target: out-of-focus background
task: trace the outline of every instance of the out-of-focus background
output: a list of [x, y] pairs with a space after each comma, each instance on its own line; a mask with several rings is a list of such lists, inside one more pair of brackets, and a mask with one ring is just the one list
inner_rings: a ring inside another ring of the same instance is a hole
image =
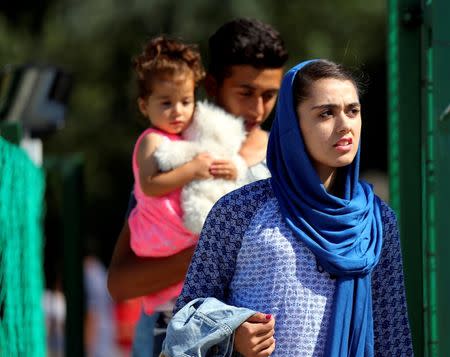
[[[282, 35], [290, 55], [287, 67], [307, 58], [328, 58], [363, 71], [367, 90], [363, 97], [362, 176], [374, 184], [378, 194], [388, 201], [388, 152], [391, 166], [391, 193], [396, 195], [392, 203], [400, 217], [403, 242], [415, 242], [404, 245], [410, 312], [414, 327], [415, 347], [437, 353], [436, 303], [447, 300], [448, 293], [434, 295], [437, 276], [426, 274], [435, 268], [434, 251], [447, 252], [432, 240], [447, 226], [434, 227], [440, 213], [430, 195], [449, 173], [443, 169], [450, 161], [445, 152], [449, 140], [443, 92], [450, 91], [450, 74], [443, 69], [446, 59], [448, 65], [450, 34], [445, 30], [443, 16], [450, 10], [444, 0], [424, 1], [414, 0], [340, 0], [291, 1], [283, 0], [193, 0], [186, 2], [171, 0], [61, 0], [17, 1], [0, 2], [0, 91], [0, 125], [5, 118], [6, 109], [19, 74], [31, 81], [39, 72], [46, 81], [49, 101], [41, 110], [42, 118], [51, 118], [49, 126], [34, 123], [35, 130], [28, 131], [21, 126], [30, 118], [7, 118], [18, 121], [10, 134], [13, 142], [24, 137], [45, 171], [45, 192], [43, 246], [43, 283], [48, 355], [77, 355], [84, 340], [77, 332], [85, 329], [84, 343], [89, 339], [83, 310], [107, 310], [116, 329], [114, 340], [118, 350], [126, 354], [135, 316], [140, 312], [134, 304], [117, 306], [109, 300], [105, 288], [106, 268], [123, 222], [132, 185], [131, 154], [135, 140], [147, 124], [138, 114], [131, 58], [140, 52], [143, 44], [150, 37], [164, 33], [198, 44], [206, 66], [208, 62], [206, 47], [208, 38], [221, 24], [235, 17], [253, 17], [273, 25]], [[39, 173], [29, 179], [40, 187]], [[1, 302], [0, 316], [6, 320], [5, 305]], [[0, 270], [2, 289], [8, 275]], [[443, 113], [439, 126], [432, 120]], [[7, 260], [0, 246], [1, 263]], [[39, 280], [39, 267], [35, 268], [35, 281]], [[432, 92], [435, 78], [439, 91]], [[448, 190], [443, 189], [437, 197], [444, 197]], [[392, 123], [388, 132], [388, 113]], [[121, 327], [122, 337], [116, 337]], [[265, 128], [270, 130], [270, 119]]]
[[[208, 38], [222, 23], [235, 17], [254, 17], [273, 25], [282, 35], [290, 54], [288, 66], [309, 58], [327, 58], [359, 68], [367, 74], [369, 85], [363, 108], [365, 131], [362, 167], [387, 171], [386, 128], [386, 0], [377, 0], [366, 3], [355, 0], [337, 2], [327, 0], [307, 1], [262, 1], [258, 0], [232, 1], [193, 0], [188, 2], [152, 0], [116, 1], [110, 0], [68, 1], [3, 2], [0, 6], [0, 65], [47, 64], [56, 66], [69, 74], [73, 82], [67, 96], [67, 112], [64, 128], [43, 138], [44, 155], [61, 155], [78, 152], [83, 154], [84, 162], [86, 235], [101, 246], [101, 259], [107, 264], [114, 243], [124, 218], [129, 193], [132, 186], [131, 151], [135, 140], [146, 124], [137, 111], [134, 79], [130, 59], [141, 50], [143, 44], [149, 37], [162, 33], [178, 36], [190, 42], [199, 44], [205, 64], [207, 61], [206, 47]], [[369, 145], [372, 140], [378, 145]]]

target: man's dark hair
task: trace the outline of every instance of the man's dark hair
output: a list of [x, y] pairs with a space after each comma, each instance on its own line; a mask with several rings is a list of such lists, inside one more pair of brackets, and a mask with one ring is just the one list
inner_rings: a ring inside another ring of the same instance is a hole
[[209, 39], [209, 72], [219, 83], [228, 75], [229, 67], [235, 65], [250, 65], [258, 69], [271, 68], [281, 68], [287, 60], [288, 54], [283, 41], [278, 31], [277, 31], [269, 25], [254, 19], [240, 18], [226, 23], [219, 28]]

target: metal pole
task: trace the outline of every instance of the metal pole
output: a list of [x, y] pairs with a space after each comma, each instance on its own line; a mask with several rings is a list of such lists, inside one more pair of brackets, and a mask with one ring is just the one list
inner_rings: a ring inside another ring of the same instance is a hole
[[423, 291], [424, 281], [423, 267], [422, 216], [422, 196], [421, 189], [422, 185], [421, 118], [421, 78], [420, 73], [421, 57], [421, 35], [420, 0], [388, 0], [388, 74], [389, 132], [389, 160], [391, 203], [398, 216], [401, 236], [408, 304], [409, 317], [412, 330], [415, 354], [419, 356], [424, 356], [424, 349], [423, 345], [424, 317], [422, 312], [424, 307]]
[[450, 296], [449, 272], [450, 268], [450, 66], [450, 29], [449, 24], [450, 4], [449, 0], [426, 1], [431, 5], [427, 17], [430, 29], [430, 41], [433, 50], [433, 54], [429, 61], [433, 71], [433, 95], [430, 99], [430, 114], [429, 118], [430, 124], [433, 128], [433, 136], [434, 140], [432, 150], [435, 162], [435, 192], [433, 204], [434, 228], [434, 234], [430, 239], [430, 245], [434, 250], [434, 261], [431, 267], [434, 274], [434, 285], [431, 297], [435, 305], [433, 322], [431, 326], [433, 334], [431, 342], [437, 341], [436, 355], [443, 356], [450, 356], [450, 310], [449, 306]]
[[63, 277], [64, 283], [64, 290], [67, 304], [66, 325], [66, 344], [65, 349], [67, 357], [84, 355], [83, 333], [84, 311], [84, 304], [85, 296], [83, 286], [83, 249], [82, 213], [83, 163], [81, 156], [73, 156], [62, 161], [62, 168], [61, 172], [62, 176], [63, 191], [62, 202], [63, 235], [64, 239], [64, 273]]
[[423, 254], [424, 264], [424, 292], [423, 296], [426, 308], [424, 309], [425, 327], [425, 354], [428, 356], [439, 356], [439, 341], [437, 307], [436, 294], [437, 290], [436, 271], [436, 217], [435, 213], [436, 203], [436, 181], [435, 138], [435, 130], [433, 110], [434, 84], [432, 29], [430, 13], [432, 6], [432, 1], [424, 1], [423, 6], [423, 20], [421, 45], [422, 45], [421, 57], [422, 89], [422, 121], [423, 125], [422, 144], [423, 148], [422, 163], [422, 176], [423, 214], [422, 219], [424, 250]]
[[54, 174], [56, 179], [53, 184], [60, 202], [59, 209], [61, 217], [61, 230], [60, 235], [63, 242], [62, 246], [63, 266], [62, 278], [63, 282], [63, 289], [66, 300], [65, 343], [65, 356], [84, 356], [84, 304], [85, 298], [83, 280], [83, 221], [82, 217], [83, 207], [83, 159], [81, 155], [73, 155], [66, 157], [46, 157], [44, 164], [49, 176]]

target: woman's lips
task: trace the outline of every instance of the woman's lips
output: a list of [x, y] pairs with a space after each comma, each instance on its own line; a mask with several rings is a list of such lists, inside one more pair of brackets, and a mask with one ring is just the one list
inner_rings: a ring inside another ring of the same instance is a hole
[[351, 151], [353, 146], [352, 142], [352, 138], [342, 138], [344, 139], [340, 139], [334, 146], [334, 147], [337, 151], [341, 153], [345, 153]]

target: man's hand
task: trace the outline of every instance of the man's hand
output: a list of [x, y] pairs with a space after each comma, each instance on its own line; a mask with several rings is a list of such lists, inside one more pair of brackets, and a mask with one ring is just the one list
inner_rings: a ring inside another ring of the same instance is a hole
[[274, 330], [275, 320], [273, 316], [260, 313], [257, 313], [253, 315], [238, 327], [235, 332], [234, 349], [246, 357], [267, 357], [271, 355], [275, 348]]
[[236, 180], [237, 176], [237, 169], [235, 165], [232, 161], [228, 160], [222, 160], [224, 159], [220, 160], [214, 160], [210, 168], [210, 172], [214, 177], [215, 178], [221, 178], [227, 180]]

